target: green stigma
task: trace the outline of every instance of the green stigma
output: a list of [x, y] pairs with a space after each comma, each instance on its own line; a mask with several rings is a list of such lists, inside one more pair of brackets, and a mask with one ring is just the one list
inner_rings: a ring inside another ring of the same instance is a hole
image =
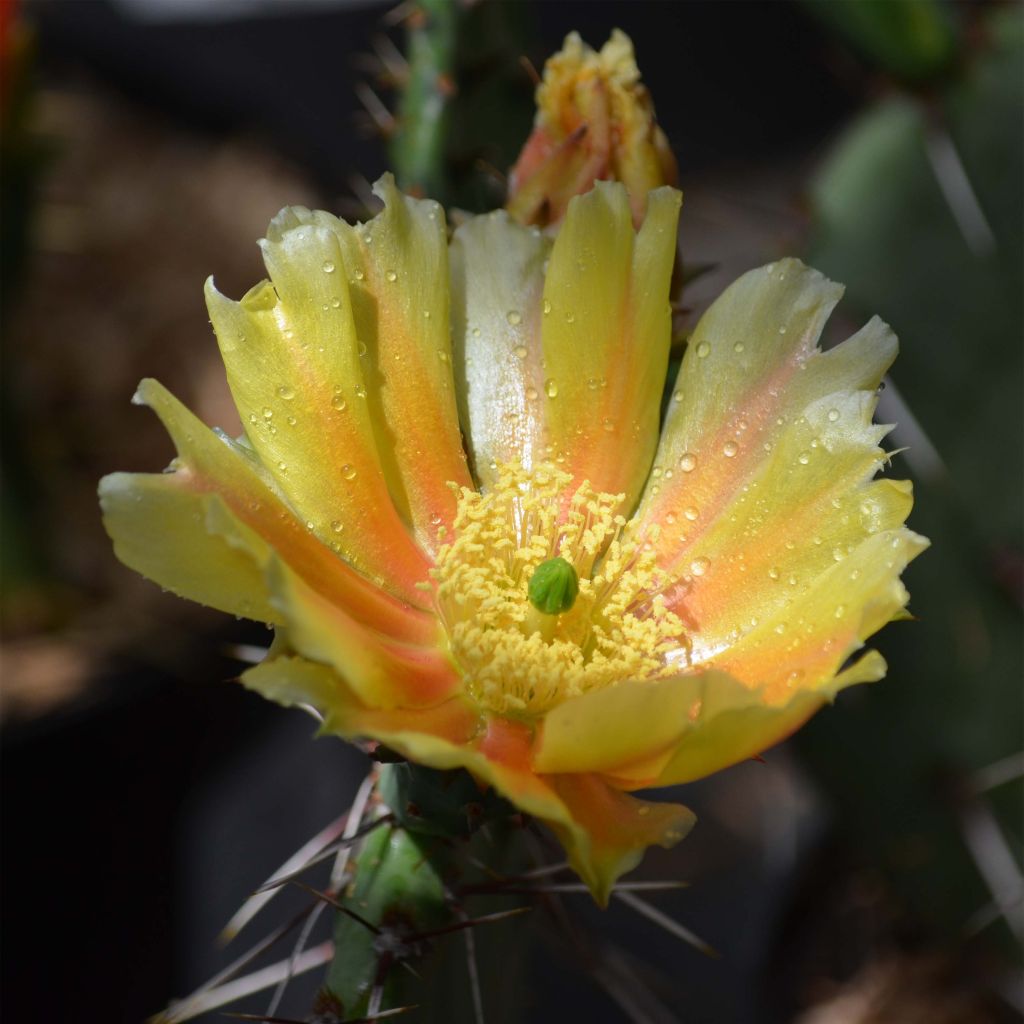
[[537, 566], [528, 584], [528, 597], [534, 608], [547, 615], [558, 615], [571, 609], [579, 592], [578, 577], [574, 567], [563, 557], [556, 557], [543, 562]]

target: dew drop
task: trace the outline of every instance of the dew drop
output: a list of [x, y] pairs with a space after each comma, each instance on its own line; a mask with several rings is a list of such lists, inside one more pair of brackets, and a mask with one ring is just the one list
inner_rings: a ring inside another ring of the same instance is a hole
[[845, 605], [839, 604], [835, 609], [834, 614], [835, 618], [840, 619], [845, 615], [846, 610]]
[[358, 385], [355, 389], [355, 393], [357, 397], [361, 398], [365, 398], [367, 393], [366, 388], [362, 385]]
[[287, 464], [283, 461], [279, 461], [277, 464], [279, 470], [283, 472], [287, 472]]
[[782, 335], [786, 334], [786, 327], [781, 325], [778, 329], [778, 334]]
[[439, 360], [443, 363], [447, 363], [449, 360], [448, 352], [443, 349], [438, 349], [438, 352], [437, 352]]
[[838, 562], [842, 561], [845, 556], [843, 550], [839, 547], [835, 547], [832, 551], [832, 556], [834, 561]]
[[781, 635], [785, 632], [787, 628], [787, 624], [784, 622], [778, 622], [774, 628], [774, 632]]
[[313, 521], [309, 520], [311, 521], [306, 521], [306, 529], [311, 532], [315, 530], [315, 525]]
[[322, 269], [324, 273], [329, 274], [334, 273], [335, 269], [335, 264], [330, 261], [324, 261], [322, 265]]
[[519, 311], [515, 310], [511, 310], [507, 312], [506, 317], [507, 322], [512, 326], [517, 326], [522, 322], [522, 317]]
[[349, 464], [344, 464], [341, 469], [342, 476], [347, 480], [353, 480], [357, 474], [357, 470]]
[[733, 347], [734, 353], [739, 354], [745, 350], [745, 346], [743, 342], [736, 342]]
[[695, 469], [697, 462], [696, 456], [691, 453], [684, 453], [679, 460], [679, 467], [682, 471], [687, 473], [691, 472]]
[[732, 441], [727, 441], [723, 447], [723, 454], [728, 458], [734, 457], [738, 451], [738, 445]]
[[335, 309], [339, 309], [341, 305], [341, 301], [339, 297], [334, 297], [331, 301], [331, 307]]
[[280, 385], [277, 390], [279, 397], [286, 401], [292, 401], [295, 397], [295, 389], [287, 385]]
[[836, 422], [839, 418], [840, 414], [838, 409], [832, 408], [827, 412], [827, 417], [830, 422]]
[[263, 418], [268, 420], [273, 417], [273, 410], [268, 407], [264, 407], [262, 411]]
[[528, 353], [528, 351], [526, 347], [522, 345], [517, 345], [514, 350], [514, 353], [517, 358], [521, 360], [525, 359]]
[[683, 394], [681, 390], [675, 390], [672, 397], [674, 402], [679, 403], [683, 400]]
[[537, 400], [538, 394], [537, 389], [531, 386], [526, 389], [526, 396], [528, 400], [533, 401]]
[[331, 404], [334, 409], [338, 411], [344, 411], [347, 407], [347, 403], [344, 397], [339, 394], [335, 394], [331, 400]]
[[361, 270], [356, 270], [353, 276], [356, 281], [360, 281], [364, 280], [365, 276], [364, 272]]
[[699, 358], [706, 358], [710, 352], [710, 344], [706, 341], [701, 341], [696, 348], [696, 353]]
[[295, 426], [297, 422], [297, 418], [293, 415], [289, 415], [287, 418], [287, 423], [291, 426]]
[[344, 527], [342, 522], [338, 520], [333, 520], [330, 525], [333, 532], [336, 533], [340, 533], [343, 531]]
[[385, 275], [388, 282], [396, 282], [398, 275], [394, 270], [388, 270]]
[[431, 319], [432, 314], [430, 310], [424, 310], [423, 313], [423, 317], [428, 320]]
[[248, 418], [250, 423], [254, 425], [258, 422], [258, 416], [254, 413], [250, 413]]
[[699, 516], [699, 510], [693, 506], [689, 506], [684, 511], [684, 515], [686, 519], [692, 522], [697, 520]]
[[572, 324], [575, 322], [575, 314], [571, 312], [567, 313], [565, 318], [567, 323]]
[[676, 521], [676, 517], [674, 513], [668, 513], [666, 516], [666, 521], [669, 525], [673, 525]]
[[810, 456], [808, 452], [804, 451], [799, 454], [798, 459], [799, 464], [807, 466], [810, 460]]
[[607, 432], [612, 433], [615, 429], [615, 425], [613, 420], [606, 416], [603, 420], [603, 429]]
[[692, 562], [690, 566], [690, 570], [693, 575], [699, 577], [704, 575], [708, 570], [710, 563], [708, 559], [704, 557], [699, 557]]
[[544, 315], [549, 315], [552, 309], [552, 306], [549, 300], [544, 300], [542, 308]]
[[780, 578], [780, 572], [778, 568], [773, 566], [768, 571], [768, 575], [771, 580], [776, 581]]

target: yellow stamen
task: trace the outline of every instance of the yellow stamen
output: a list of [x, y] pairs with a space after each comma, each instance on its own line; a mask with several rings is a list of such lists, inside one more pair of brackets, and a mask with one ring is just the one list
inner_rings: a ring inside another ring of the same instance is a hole
[[[643, 538], [623, 539], [624, 518], [616, 512], [623, 496], [598, 493], [586, 481], [571, 493], [572, 477], [548, 464], [529, 471], [514, 465], [502, 467], [494, 487], [485, 494], [461, 488], [452, 539], [439, 550], [433, 575], [439, 612], [446, 626], [451, 650], [463, 673], [470, 696], [498, 714], [537, 716], [569, 697], [624, 682], [656, 678], [677, 672], [688, 647], [681, 620], [667, 609], [660, 593], [666, 582]], [[571, 609], [555, 616], [539, 612], [530, 603], [528, 584], [538, 565], [556, 557], [566, 560], [579, 576], [579, 594]]]

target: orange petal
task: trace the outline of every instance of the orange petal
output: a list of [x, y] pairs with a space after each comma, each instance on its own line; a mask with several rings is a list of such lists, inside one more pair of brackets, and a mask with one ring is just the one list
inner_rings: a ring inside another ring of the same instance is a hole
[[[135, 401], [153, 407], [179, 451], [169, 473], [154, 475], [115, 474], [100, 485], [106, 523], [123, 562], [177, 592], [228, 611], [268, 621], [279, 619], [278, 611], [266, 608], [267, 587], [251, 583], [253, 574], [260, 576], [274, 551], [322, 598], [340, 607], [365, 627], [405, 643], [432, 643], [438, 627], [433, 615], [415, 608], [376, 587], [321, 544], [294, 516], [275, 483], [247, 448], [211, 431], [155, 380], [141, 383]], [[241, 600], [228, 606], [209, 588], [187, 583], [205, 576], [216, 583], [221, 573], [225, 582], [251, 564], [246, 575], [238, 575]], [[178, 559], [171, 555], [174, 535], [179, 532], [205, 554], [196, 558], [190, 551]], [[213, 555], [226, 541], [234, 553], [218, 559]], [[245, 609], [244, 590], [249, 589], [253, 607]], [[201, 532], [219, 539], [201, 545]], [[219, 499], [219, 504], [209, 504], [210, 495]]]
[[352, 226], [332, 219], [343, 249], [358, 338], [366, 348], [363, 366], [378, 447], [397, 504], [412, 523], [419, 538], [431, 551], [436, 547], [438, 527], [452, 525], [456, 501], [449, 482], [472, 487], [461, 437], [453, 379], [449, 317], [449, 274], [448, 243], [444, 212], [437, 202], [416, 200], [399, 192], [390, 173], [376, 182], [373, 192], [385, 202], [385, 208], [367, 224]]
[[667, 366], [670, 325], [668, 294], [680, 194], [666, 187], [650, 193], [646, 218], [639, 232], [634, 232], [627, 194], [620, 184], [598, 183], [591, 192], [573, 199], [544, 271], [549, 242], [538, 232], [512, 223], [502, 212], [476, 218], [457, 230], [452, 248], [455, 346], [470, 444], [478, 477], [487, 487], [501, 463], [520, 462], [527, 468], [551, 461], [574, 476], [578, 484], [587, 478], [598, 491], [624, 494], [626, 506], [633, 507], [648, 470], [658, 437], [658, 403]]
[[466, 768], [483, 782], [493, 786], [519, 808], [549, 824], [563, 842], [573, 867], [590, 887], [598, 903], [605, 904], [616, 879], [637, 864], [646, 846], [656, 843], [668, 846], [682, 838], [695, 819], [690, 811], [677, 805], [645, 803], [619, 792], [596, 776], [576, 775], [540, 776], [530, 768], [532, 734], [527, 727], [504, 719], [484, 719], [469, 702], [457, 697], [427, 710], [369, 708], [359, 702], [338, 675], [328, 667], [296, 658], [273, 658], [246, 672], [241, 681], [265, 696], [286, 704], [311, 704], [324, 715], [323, 730], [349, 738], [373, 738], [418, 763], [441, 769]]
[[[841, 346], [823, 354], [817, 347], [819, 333], [842, 290], [793, 259], [746, 274], [707, 310], [689, 343], [652, 476], [637, 514], [637, 528], [660, 527], [654, 543], [667, 574], [681, 579], [668, 602], [689, 627], [691, 665], [723, 668], [750, 686], [768, 686], [771, 700], [785, 702], [789, 689], [825, 684], [866, 636], [864, 610], [875, 604], [895, 615], [907, 600], [897, 576], [925, 543], [900, 527], [912, 506], [909, 483], [871, 479], [888, 457], [877, 445], [887, 429], [872, 424], [876, 387], [896, 352], [896, 340], [877, 318]], [[875, 630], [887, 620], [867, 614]]]
[[285, 210], [271, 224], [261, 248], [274, 285], [264, 282], [235, 303], [221, 295], [210, 281], [207, 285], [207, 304], [227, 371], [228, 381], [252, 447], [299, 516], [321, 542], [338, 546], [349, 563], [410, 599], [416, 582], [425, 579], [428, 562], [413, 540], [394, 505], [379, 457], [363, 364], [342, 250], [335, 230], [306, 220], [308, 211]]
[[379, 635], [359, 624], [342, 608], [318, 595], [281, 561], [275, 560], [267, 568], [272, 602], [286, 628], [288, 644], [297, 652], [313, 660], [329, 664], [345, 679], [360, 701], [375, 708], [435, 706], [462, 689], [461, 677], [443, 650], [443, 627], [437, 622], [432, 644], [407, 644]]
[[633, 508], [649, 470], [659, 434], [659, 404], [667, 367], [671, 325], [668, 299], [681, 194], [668, 187], [650, 192], [643, 226], [634, 234], [627, 192], [621, 184], [598, 182], [591, 192], [573, 199], [552, 251], [544, 289], [545, 314], [541, 323], [545, 376], [534, 381], [546, 422], [546, 439], [558, 464], [580, 481], [587, 479], [600, 492], [625, 495], [625, 508]]

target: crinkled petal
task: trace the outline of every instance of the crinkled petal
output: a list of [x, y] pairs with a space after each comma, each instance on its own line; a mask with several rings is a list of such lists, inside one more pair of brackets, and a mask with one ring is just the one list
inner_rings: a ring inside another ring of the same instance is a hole
[[178, 455], [166, 474], [115, 474], [101, 481], [100, 491], [105, 523], [119, 557], [129, 566], [175, 592], [226, 611], [266, 621], [280, 621], [280, 612], [271, 605], [264, 570], [274, 553], [322, 599], [336, 605], [367, 629], [404, 643], [433, 644], [438, 628], [434, 615], [415, 608], [376, 587], [325, 547], [296, 519], [276, 484], [250, 450], [210, 430], [158, 383], [148, 379], [140, 385], [135, 401], [152, 407], [173, 439]]
[[571, 863], [603, 906], [617, 877], [637, 864], [645, 848], [655, 843], [669, 846], [682, 838], [695, 821], [691, 812], [679, 805], [646, 803], [619, 792], [595, 775], [540, 776], [530, 766], [532, 736], [526, 727], [501, 719], [483, 719], [471, 704], [457, 697], [426, 711], [386, 710], [364, 707], [331, 669], [298, 658], [274, 658], [244, 673], [243, 682], [265, 696], [286, 704], [311, 704], [324, 715], [324, 730], [349, 738], [373, 738], [419, 763], [441, 769], [464, 767], [499, 791], [522, 810], [550, 824], [565, 846]]
[[477, 475], [485, 485], [492, 483], [497, 465], [518, 460], [527, 468], [549, 461], [601, 491], [625, 495], [628, 508], [635, 502], [650, 465], [658, 435], [658, 401], [664, 383], [670, 336], [670, 313], [666, 299], [673, 262], [680, 194], [666, 187], [650, 193], [646, 218], [639, 232], [634, 232], [627, 193], [620, 184], [598, 183], [590, 193], [574, 198], [552, 249], [540, 232], [511, 223], [503, 212], [474, 219], [457, 230], [452, 248], [455, 346], [465, 394], [464, 415]]
[[[824, 353], [817, 348], [818, 336], [842, 289], [793, 259], [746, 274], [716, 301], [697, 325], [682, 366], [658, 456], [636, 520], [641, 529], [660, 528], [653, 541], [666, 574], [679, 580], [667, 601], [688, 627], [690, 665], [721, 668], [780, 702], [794, 685], [812, 688], [825, 684], [868, 633], [859, 624], [866, 605], [876, 603], [896, 614], [907, 600], [897, 576], [925, 542], [900, 528], [913, 504], [909, 482], [872, 479], [888, 458], [877, 445], [887, 429], [872, 424], [876, 389], [897, 348], [892, 332], [876, 318], [844, 344]], [[896, 543], [894, 555], [879, 554], [882, 545]], [[875, 630], [887, 620], [869, 616]]]
[[261, 248], [274, 285], [264, 282], [237, 302], [227, 299], [208, 281], [206, 292], [207, 304], [227, 371], [228, 382], [252, 447], [305, 524], [325, 544], [336, 545], [352, 565], [410, 599], [416, 582], [425, 579], [429, 562], [415, 543], [392, 500], [377, 447], [360, 345], [338, 234], [329, 227], [303, 221], [307, 211], [284, 210], [272, 223]]

